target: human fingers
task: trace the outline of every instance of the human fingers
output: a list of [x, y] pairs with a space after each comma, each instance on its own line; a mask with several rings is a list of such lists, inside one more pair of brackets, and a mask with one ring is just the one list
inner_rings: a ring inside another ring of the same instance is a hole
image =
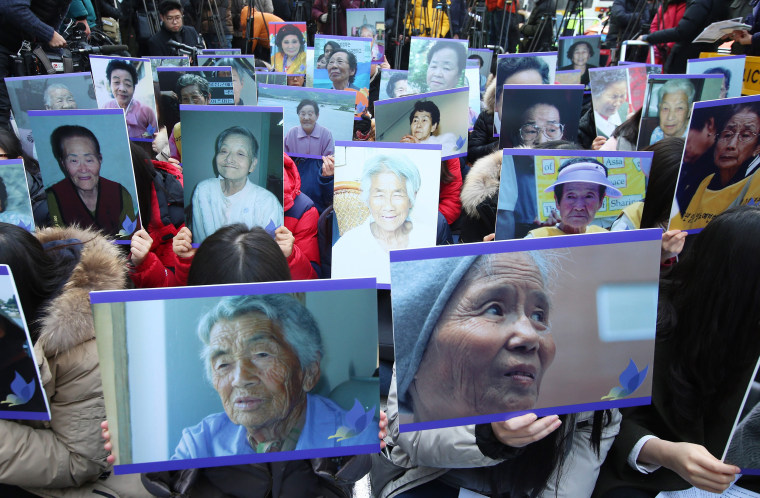
[[544, 417], [539, 420], [535, 414], [527, 414], [522, 416], [513, 418], [506, 421], [492, 423], [492, 427], [497, 438], [503, 443], [513, 447], [522, 447], [544, 438], [559, 427], [561, 423], [558, 416], [555, 415]]
[[495, 239], [495, 233], [491, 233], [483, 237], [483, 241], [485, 242], [492, 241]]

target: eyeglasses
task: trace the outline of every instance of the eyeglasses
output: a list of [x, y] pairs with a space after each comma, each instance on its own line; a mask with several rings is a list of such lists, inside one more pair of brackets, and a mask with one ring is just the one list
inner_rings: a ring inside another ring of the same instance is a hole
[[542, 127], [534, 126], [536, 125], [527, 124], [520, 127], [520, 135], [523, 141], [532, 142], [538, 138], [539, 133], [541, 133], [548, 139], [553, 140], [557, 140], [562, 137], [564, 130], [564, 125], [557, 123], [553, 124], [551, 123]]
[[168, 16], [164, 18], [167, 22], [175, 23], [173, 22], [179, 22], [182, 20], [182, 16]]
[[735, 136], [740, 143], [746, 143], [754, 139], [760, 134], [747, 130], [743, 130], [737, 133], [737, 132], [729, 130], [725, 130], [718, 134], [718, 140], [721, 141], [728, 142], [732, 141]]

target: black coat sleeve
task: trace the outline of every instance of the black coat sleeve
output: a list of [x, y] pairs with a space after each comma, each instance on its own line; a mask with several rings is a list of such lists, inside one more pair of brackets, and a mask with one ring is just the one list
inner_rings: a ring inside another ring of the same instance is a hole
[[717, 0], [695, 0], [688, 3], [683, 17], [675, 27], [651, 33], [647, 38], [647, 42], [651, 44], [658, 44], [672, 42], [678, 42], [683, 44], [687, 44], [692, 42], [706, 26], [711, 17], [712, 6], [712, 2]]
[[498, 137], [493, 137], [493, 115], [483, 110], [478, 117], [470, 134], [468, 145], [468, 153], [467, 158], [470, 164], [481, 158], [498, 149]]

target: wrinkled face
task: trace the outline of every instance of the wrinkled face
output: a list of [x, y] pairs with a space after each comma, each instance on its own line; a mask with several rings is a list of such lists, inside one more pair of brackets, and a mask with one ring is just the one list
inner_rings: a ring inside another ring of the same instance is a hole
[[77, 104], [72, 93], [67, 88], [56, 88], [48, 92], [49, 96], [50, 104], [48, 107], [46, 104], [46, 109], [53, 110], [60, 110], [75, 109], [77, 108]]
[[438, 126], [438, 123], [433, 124], [431, 114], [425, 111], [416, 111], [413, 117], [411, 125], [411, 134], [419, 141], [423, 141], [429, 138], [434, 133]]
[[275, 426], [283, 422], [300, 403], [305, 403], [304, 375], [295, 352], [285, 339], [278, 326], [274, 324], [265, 316], [259, 313], [250, 313], [228, 321], [222, 319], [211, 328], [209, 342], [211, 377], [213, 385], [220, 397], [226, 413], [232, 422], [250, 429]]
[[457, 53], [452, 48], [444, 48], [435, 52], [432, 57], [428, 66], [426, 79], [430, 91], [436, 91], [457, 88], [461, 73], [458, 63]]
[[[559, 110], [554, 106], [547, 104], [537, 104], [528, 109], [524, 114], [523, 129], [527, 125], [531, 125], [533, 130], [526, 130], [521, 136], [523, 145], [530, 147], [534, 147], [547, 141], [561, 139], [562, 135], [560, 128], [561, 120]], [[560, 136], [556, 136], [558, 132]]]
[[374, 42], [374, 36], [371, 30], [367, 28], [362, 28], [359, 34], [359, 37], [372, 38]]
[[62, 141], [62, 158], [65, 170], [77, 189], [81, 191], [91, 191], [97, 188], [102, 158], [97, 152], [97, 147], [90, 138], [86, 137], [75, 136], [66, 138]]
[[409, 85], [407, 80], [400, 80], [396, 82], [393, 88], [393, 93], [394, 93], [393, 97], [400, 97], [412, 94], [409, 89]]
[[233, 86], [233, 96], [235, 105], [237, 105], [240, 100], [240, 97], [243, 86], [243, 82], [238, 71], [233, 66], [231, 73], [232, 82]]
[[318, 119], [318, 115], [316, 111], [312, 105], [304, 105], [298, 113], [299, 120], [302, 127], [305, 133], [309, 134], [313, 131], [316, 123]]
[[116, 69], [111, 72], [110, 87], [112, 93], [120, 106], [125, 107], [132, 99], [134, 92], [134, 82], [131, 75], [128, 71], [121, 69]]
[[664, 95], [662, 100], [659, 104], [659, 124], [665, 136], [674, 137], [682, 137], [687, 128], [690, 113], [688, 99], [687, 95], [682, 91], [668, 93]]
[[172, 32], [178, 32], [182, 29], [183, 25], [183, 17], [181, 11], [177, 9], [169, 10], [165, 15], [160, 15], [161, 19], [168, 30]]
[[284, 37], [281, 43], [283, 53], [289, 58], [294, 58], [300, 52], [301, 44], [298, 35], [291, 34]]
[[627, 92], [627, 85], [625, 80], [621, 80], [607, 86], [603, 92], [594, 100], [593, 105], [596, 111], [603, 116], [609, 117], [618, 112], [621, 105], [626, 102]]
[[[742, 164], [753, 156], [760, 153], [760, 146], [757, 135], [760, 131], [760, 119], [757, 114], [749, 111], [742, 111], [732, 116], [726, 124], [716, 143], [714, 158], [715, 164], [719, 170], [737, 170]], [[730, 134], [734, 135], [729, 138], [723, 138]], [[742, 142], [742, 137], [747, 140]]]
[[424, 353], [411, 390], [415, 414], [430, 414], [439, 419], [530, 409], [535, 406], [543, 376], [554, 359], [556, 347], [550, 329], [550, 300], [540, 273], [530, 257], [520, 253], [505, 253], [492, 256], [489, 261], [476, 263], [460, 282], [443, 311]]
[[355, 75], [356, 69], [352, 69], [349, 62], [349, 55], [343, 51], [331, 56], [327, 64], [327, 69], [329, 78], [333, 83], [333, 87], [342, 89], [348, 86], [350, 77]]
[[411, 206], [404, 179], [391, 172], [385, 172], [374, 175], [370, 186], [369, 203], [370, 213], [377, 227], [387, 232], [392, 232], [401, 227], [408, 217]]
[[576, 231], [584, 231], [587, 226], [592, 222], [596, 213], [601, 207], [603, 199], [599, 195], [599, 187], [595, 184], [583, 182], [571, 182], [565, 184], [562, 194], [562, 198], [558, 201], [554, 198], [562, 220], [561, 224], [571, 228]]
[[572, 59], [573, 65], [578, 68], [582, 66], [585, 67], [590, 57], [590, 52], [588, 46], [585, 44], [581, 44], [577, 46], [573, 52]]
[[193, 85], [186, 86], [180, 89], [180, 104], [208, 105], [208, 100], [207, 96], [203, 94], [200, 90], [197, 85], [193, 84]]
[[231, 134], [224, 138], [220, 145], [218, 153], [216, 155], [216, 165], [220, 175], [227, 180], [242, 180], [255, 170], [257, 160], [253, 155], [250, 140], [243, 135]]

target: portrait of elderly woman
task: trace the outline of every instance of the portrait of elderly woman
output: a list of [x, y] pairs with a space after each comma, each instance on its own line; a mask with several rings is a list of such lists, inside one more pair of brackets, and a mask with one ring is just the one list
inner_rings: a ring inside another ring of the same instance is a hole
[[298, 155], [325, 156], [334, 154], [334, 140], [331, 131], [317, 122], [319, 118], [320, 110], [318, 103], [311, 99], [303, 99], [298, 103], [296, 110], [300, 124], [290, 129], [284, 139], [284, 148], [286, 153]]
[[196, 425], [185, 429], [173, 455], [172, 460], [337, 447], [377, 443], [377, 424], [368, 423], [359, 433], [347, 438], [333, 437], [345, 423], [346, 411], [328, 398], [312, 393], [320, 378], [323, 350], [321, 333], [313, 316], [299, 300], [288, 294], [273, 295], [254, 295], [224, 298], [200, 319], [198, 335], [202, 343], [201, 357], [206, 367], [206, 376], [218, 394], [225, 412], [209, 415]]
[[77, 224], [83, 227], [96, 227], [113, 236], [130, 235], [134, 231], [137, 219], [133, 198], [124, 186], [100, 176], [103, 158], [99, 141], [93, 132], [87, 128], [77, 125], [63, 125], [55, 129], [50, 136], [52, 154], [65, 178], [46, 189], [50, 220], [54, 225], [65, 226]]
[[259, 159], [259, 143], [250, 130], [240, 126], [233, 126], [222, 131], [215, 140], [212, 167], [216, 177], [203, 180], [196, 187], [192, 196], [192, 223], [193, 241], [199, 243], [222, 226], [241, 222], [250, 228], [257, 226], [264, 228], [281, 226], [283, 222], [283, 208], [276, 196], [264, 188], [253, 183], [249, 177], [257, 168]]
[[596, 131], [598, 136], [610, 137], [612, 133], [626, 118], [629, 110], [628, 101], [628, 92], [627, 73], [625, 69], [595, 69], [590, 72], [590, 83]]
[[554, 360], [556, 349], [552, 334], [550, 262], [542, 253], [534, 251], [432, 259], [396, 264], [392, 266], [393, 292], [392, 298], [397, 388], [400, 414], [409, 422], [451, 419], [532, 409], [536, 404], [543, 377]]
[[433, 241], [428, 239], [426, 231], [417, 227], [411, 217], [422, 181], [419, 170], [412, 161], [400, 154], [392, 155], [380, 154], [369, 157], [363, 165], [360, 183], [360, 200], [369, 212], [368, 216], [357, 226], [344, 233], [333, 245], [333, 265], [332, 274], [334, 278], [367, 277], [376, 276], [379, 282], [390, 283], [389, 250], [409, 248], [432, 245]]
[[299, 74], [306, 73], [306, 45], [303, 32], [298, 29], [295, 25], [287, 24], [279, 29], [275, 37], [275, 43], [276, 51], [274, 50], [273, 59], [274, 71], [281, 72], [285, 72], [289, 74]]
[[466, 45], [453, 41], [438, 41], [427, 52], [427, 59], [426, 80], [428, 91], [436, 91], [452, 89], [463, 85], [462, 80], [466, 66], [467, 52]]
[[496, 78], [496, 91], [494, 127], [495, 133], [498, 135], [501, 129], [501, 117], [503, 101], [502, 99], [503, 85], [530, 85], [551, 84], [550, 67], [541, 56], [531, 56], [529, 57], [502, 57], [498, 59]]
[[539, 148], [542, 143], [557, 140], [570, 139], [577, 134], [583, 92], [582, 87], [575, 85], [566, 86], [560, 85], [536, 85], [514, 88], [507, 88], [502, 91], [502, 100], [511, 104], [504, 106], [501, 125], [500, 140], [500, 147], [505, 148], [519, 147], [532, 148]]
[[607, 230], [599, 226], [592, 224], [597, 212], [602, 206], [605, 196], [614, 197], [622, 197], [622, 192], [613, 186], [607, 177], [609, 172], [604, 165], [595, 159], [591, 158], [574, 158], [565, 161], [560, 167], [557, 179], [545, 192], [554, 192], [555, 203], [560, 216], [561, 221], [554, 226], [542, 227], [530, 231], [525, 238], [544, 237], [558, 235], [603, 232]]
[[55, 84], [48, 85], [44, 93], [44, 102], [46, 110], [60, 110], [77, 109], [77, 103], [73, 94], [67, 86], [59, 83], [53, 83]]
[[686, 138], [691, 110], [696, 91], [693, 83], [687, 79], [670, 79], [657, 90], [658, 102], [657, 106], [658, 110], [659, 124], [651, 133], [649, 145], [653, 144], [667, 136]]
[[[121, 108], [125, 112], [129, 135], [133, 138], [151, 138], [158, 129], [157, 121], [154, 109], [134, 98], [136, 87], [138, 83], [138, 72], [133, 62], [117, 59], [111, 59], [106, 66], [105, 73], [109, 91], [113, 99], [101, 107], [111, 109]], [[143, 68], [148, 63], [143, 63]]]
[[357, 91], [359, 88], [353, 85], [358, 65], [356, 56], [352, 52], [342, 48], [333, 51], [327, 60], [327, 70], [329, 79], [332, 83], [332, 89], [341, 90], [352, 90]]
[[[730, 207], [757, 202], [760, 198], [760, 177], [757, 173], [758, 156], [760, 152], [760, 105], [756, 101], [722, 107], [709, 107], [695, 104], [695, 114], [708, 115], [723, 111], [725, 121], [716, 135], [712, 153], [714, 172], [704, 178], [694, 192], [686, 209], [681, 208], [683, 214], [674, 218], [673, 223], [674, 227], [683, 229], [702, 228], [713, 218]], [[679, 181], [678, 190], [682, 188]], [[711, 154], [709, 150], [704, 155]]]
[[[575, 39], [573, 38], [564, 39], [560, 38], [560, 52], [564, 51], [564, 46], [570, 41], [572, 43], [567, 49], [564, 54], [569, 62], [569, 64], [557, 68], [562, 71], [571, 70], [582, 70], [581, 83], [585, 85], [589, 84], [589, 74], [588, 69], [597, 67], [599, 59], [599, 54], [598, 54], [600, 38], [595, 37]], [[596, 64], [590, 62], [595, 60]]]

